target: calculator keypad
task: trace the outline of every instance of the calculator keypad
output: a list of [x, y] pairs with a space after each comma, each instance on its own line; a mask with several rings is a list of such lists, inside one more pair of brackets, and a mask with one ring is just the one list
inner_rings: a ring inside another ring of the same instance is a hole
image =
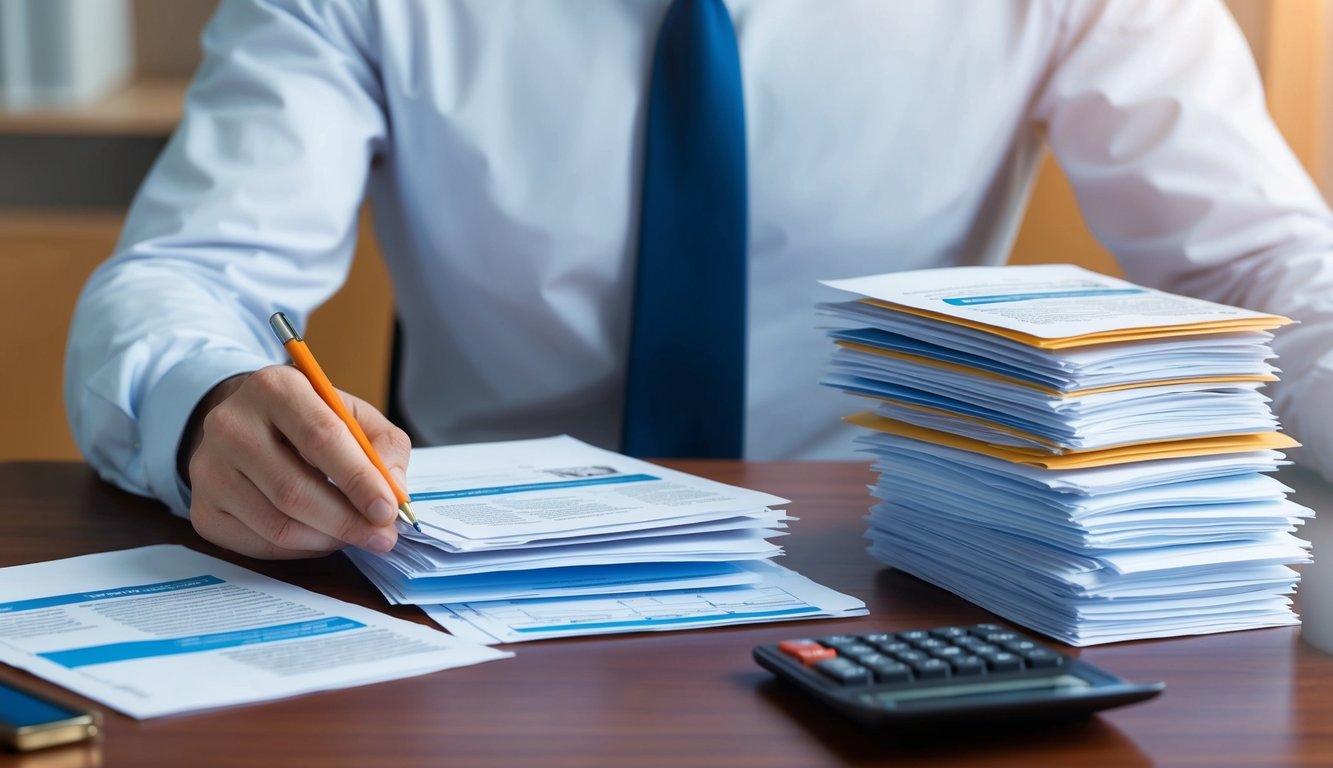
[[755, 661], [821, 705], [874, 727], [913, 727], [922, 723], [960, 723], [991, 719], [1067, 718], [1149, 699], [1163, 691], [1165, 683], [1135, 684], [1117, 677], [1076, 656], [1068, 655], [996, 623], [888, 632], [881, 631], [802, 638], [756, 646], [753, 650]]
[[969, 627], [950, 627], [889, 633], [882, 632], [785, 641], [779, 645], [779, 651], [798, 660], [839, 685], [857, 686], [980, 676], [1029, 670], [1052, 670], [1064, 665], [1065, 656], [997, 625], [981, 624]]

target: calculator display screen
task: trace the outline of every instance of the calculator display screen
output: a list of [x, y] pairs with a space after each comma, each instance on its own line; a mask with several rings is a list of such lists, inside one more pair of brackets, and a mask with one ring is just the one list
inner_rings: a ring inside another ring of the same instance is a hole
[[1057, 676], [981, 682], [969, 684], [945, 685], [927, 688], [879, 692], [874, 696], [881, 704], [890, 705], [915, 700], [962, 696], [992, 695], [1020, 691], [1042, 689], [1061, 689], [1080, 690], [1092, 687], [1089, 682], [1073, 675], [1055, 675]]

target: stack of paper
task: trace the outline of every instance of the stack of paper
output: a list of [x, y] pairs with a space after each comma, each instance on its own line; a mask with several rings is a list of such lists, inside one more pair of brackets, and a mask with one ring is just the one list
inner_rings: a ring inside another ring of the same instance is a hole
[[[541, 439], [414, 450], [408, 483], [423, 532], [405, 531], [394, 551], [382, 556], [352, 549], [348, 554], [392, 603], [443, 604], [432, 616], [474, 622], [495, 642], [569, 634], [654, 629], [864, 613], [864, 604], [813, 584], [768, 560], [783, 553], [770, 539], [783, 536], [789, 516], [778, 508], [785, 499], [696, 477], [606, 451], [564, 436]], [[514, 605], [522, 609], [521, 629], [500, 628], [494, 617], [511, 616]], [[665, 613], [652, 607], [669, 598], [677, 608]]]
[[1299, 576], [1287, 565], [1308, 560], [1306, 544], [1292, 534], [1311, 511], [1284, 498], [1290, 490], [1268, 475], [1285, 462], [1281, 449], [1296, 445], [1281, 433], [1260, 387], [1276, 378], [1269, 332], [1287, 319], [1154, 291], [1067, 265], [929, 270], [828, 282], [863, 298], [820, 307], [823, 312], [859, 326], [831, 332], [838, 345], [824, 383], [878, 400], [875, 410], [849, 418], [872, 431], [859, 440], [876, 459], [878, 505], [870, 513], [872, 554], [1022, 624], [1075, 645], [1296, 623], [1288, 597]]

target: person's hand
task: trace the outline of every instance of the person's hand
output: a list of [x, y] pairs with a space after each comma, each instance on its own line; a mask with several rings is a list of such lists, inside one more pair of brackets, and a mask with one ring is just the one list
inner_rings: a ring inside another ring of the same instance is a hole
[[[243, 554], [268, 559], [314, 557], [351, 545], [384, 553], [396, 544], [396, 500], [392, 489], [362, 450], [347, 427], [319, 397], [303, 374], [291, 366], [277, 365], [224, 380], [198, 406], [182, 440], [180, 461], [187, 466], [192, 492], [190, 515], [194, 528], [206, 540]], [[404, 486], [410, 439], [367, 402], [345, 393], [340, 394], [400, 486]]]

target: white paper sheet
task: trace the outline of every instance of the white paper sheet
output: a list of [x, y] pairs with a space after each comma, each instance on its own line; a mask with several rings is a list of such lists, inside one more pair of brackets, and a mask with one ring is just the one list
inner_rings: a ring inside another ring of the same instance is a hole
[[740, 624], [865, 615], [865, 603], [817, 584], [784, 567], [770, 566], [762, 580], [751, 585], [703, 590], [682, 590], [549, 600], [517, 600], [422, 606], [428, 615], [455, 635], [485, 643], [507, 643], [563, 637], [649, 631], [677, 630]]
[[784, 536], [788, 515], [770, 506], [787, 502], [779, 497], [678, 472], [560, 436], [540, 439], [472, 444], [414, 450], [407, 480], [423, 531], [402, 530], [398, 548], [384, 556], [348, 549], [348, 555], [392, 603], [428, 604], [505, 599], [548, 598], [734, 586], [758, 581], [766, 559], [782, 554], [782, 549], [766, 539]]
[[422, 525], [435, 538], [463, 549], [505, 548], [534, 540], [643, 529], [759, 513], [787, 501], [777, 496], [715, 482], [600, 449], [567, 436], [413, 450], [408, 479], [414, 507]]
[[513, 655], [453, 638], [432, 629], [298, 588], [180, 546], [160, 545], [0, 569], [0, 661], [19, 667], [138, 719], [273, 699], [400, 678], [507, 657]]
[[483, 573], [500, 570], [522, 570], [577, 565], [647, 562], [744, 560], [770, 558], [782, 554], [782, 548], [770, 543], [767, 539], [787, 535], [779, 531], [746, 528], [738, 530], [660, 537], [642, 538], [569, 546], [461, 553], [450, 553], [428, 548], [398, 548], [381, 556], [385, 563], [407, 575], [429, 571], [439, 576]]
[[[883, 431], [859, 438], [879, 474], [868, 534], [873, 555], [1025, 625], [1075, 645], [1295, 623], [1288, 597], [1299, 575], [1288, 566], [1310, 559], [1299, 528], [1314, 512], [1285, 498], [1290, 489], [1269, 475], [1287, 461], [1276, 449], [1229, 453], [1237, 446], [1286, 446], [1262, 388], [1276, 378], [1270, 332], [1288, 319], [1157, 291], [1067, 265], [926, 270], [827, 282], [862, 298], [819, 306], [821, 313], [859, 327], [830, 329], [837, 346], [822, 383], [875, 400], [873, 414], [854, 421]], [[1074, 460], [1021, 463], [1022, 456], [1065, 457], [1129, 444], [1141, 450]]]
[[945, 314], [1042, 338], [1061, 338], [1126, 328], [1148, 328], [1271, 316], [1213, 302], [1166, 293], [1067, 264], [1017, 266], [942, 268], [824, 281], [824, 285], [900, 305]]
[[390, 602], [397, 604], [423, 604], [525, 598], [547, 598], [609, 594], [654, 590], [695, 589], [753, 583], [760, 578], [757, 570], [767, 565], [766, 561], [700, 561], [593, 564], [542, 569], [530, 569], [438, 576], [424, 570], [409, 578], [386, 563], [382, 557], [350, 548], [346, 553]]

